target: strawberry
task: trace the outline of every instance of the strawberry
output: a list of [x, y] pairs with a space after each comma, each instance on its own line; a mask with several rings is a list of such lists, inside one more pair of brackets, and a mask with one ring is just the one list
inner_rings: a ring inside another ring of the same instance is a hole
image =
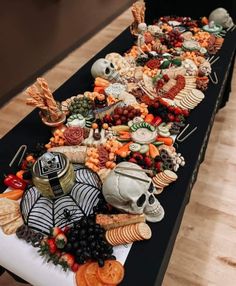
[[138, 164], [137, 163], [137, 162], [134, 158], [130, 158], [128, 161], [132, 163]]
[[64, 233], [60, 233], [56, 236], [55, 241], [56, 245], [59, 249], [63, 249], [65, 246], [67, 242], [67, 238]]
[[58, 250], [53, 254], [51, 255], [51, 259], [56, 266], [59, 262], [61, 255], [62, 254], [60, 250]]
[[175, 108], [175, 107], [171, 105], [169, 106], [168, 107], [169, 112], [174, 112]]
[[152, 161], [150, 157], [145, 157], [144, 160], [146, 167], [149, 168], [152, 166]]
[[50, 229], [50, 236], [54, 237], [55, 238], [58, 234], [63, 233], [62, 229], [61, 229], [58, 227], [54, 227]]
[[158, 171], [162, 171], [162, 167], [163, 163], [160, 161], [158, 162], [156, 162], [155, 165], [155, 169]]
[[156, 116], [153, 120], [151, 124], [155, 126], [159, 126], [157, 125], [161, 124], [162, 120], [160, 116]]
[[71, 269], [73, 272], [77, 272], [79, 268], [79, 264], [75, 262], [72, 266]]
[[168, 119], [172, 122], [175, 120], [175, 116], [173, 114], [169, 113], [168, 114]]
[[137, 152], [133, 153], [132, 157], [136, 160], [143, 160], [143, 157], [141, 153]]
[[53, 254], [57, 251], [57, 247], [55, 241], [55, 239], [51, 238], [52, 239], [48, 239], [47, 242], [49, 248], [49, 252], [52, 254]]
[[177, 115], [182, 114], [182, 110], [178, 107], [176, 107], [174, 111], [175, 114]]
[[186, 109], [185, 108], [182, 112], [183, 116], [188, 117], [189, 115], [189, 111]]
[[167, 74], [164, 74], [163, 77], [164, 81], [167, 82], [168, 82], [170, 78], [169, 77]]
[[41, 255], [49, 254], [53, 254], [57, 251], [57, 247], [55, 241], [55, 239], [53, 238], [46, 238], [44, 239], [43, 239], [40, 246], [40, 250], [39, 251]]
[[75, 259], [73, 255], [68, 253], [64, 253], [60, 258], [59, 262], [61, 266], [62, 266], [64, 270], [67, 270], [67, 268], [72, 268], [73, 265], [75, 261]]
[[63, 229], [63, 233], [66, 235], [69, 231], [71, 228], [68, 226], [67, 226]]
[[177, 122], [181, 122], [180, 118], [178, 117], [180, 116], [176, 116], [174, 121]]

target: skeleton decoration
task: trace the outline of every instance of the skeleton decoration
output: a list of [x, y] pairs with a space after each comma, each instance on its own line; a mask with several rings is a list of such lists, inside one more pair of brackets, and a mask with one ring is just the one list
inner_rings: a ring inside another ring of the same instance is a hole
[[224, 28], [226, 28], [226, 29], [231, 27], [234, 26], [233, 20], [232, 19], [226, 9], [222, 8], [217, 8], [210, 13], [209, 18], [209, 22], [214, 21], [214, 23], [220, 25]]
[[45, 168], [49, 170], [51, 169], [55, 169], [57, 166], [56, 162], [56, 158], [55, 155], [49, 152], [45, 153], [41, 158], [42, 164], [42, 166]]
[[106, 79], [110, 81], [121, 81], [119, 73], [117, 72], [112, 62], [103, 58], [101, 58], [94, 62], [93, 66], [92, 64], [91, 73], [94, 78], [99, 77]]
[[[144, 172], [138, 170], [142, 170], [142, 168], [136, 164], [128, 162], [123, 162], [118, 164], [116, 168], [109, 173], [104, 182], [103, 187], [103, 194], [107, 202], [118, 209], [129, 213], [136, 214], [140, 214], [144, 213], [146, 217], [147, 221], [153, 222], [157, 222], [162, 220], [164, 216], [164, 211], [162, 207], [159, 202], [153, 194], [156, 190], [152, 182], [151, 178], [147, 176]], [[125, 169], [127, 168], [132, 168], [135, 170]]]
[[147, 26], [146, 23], [140, 23], [138, 26], [138, 34], [137, 45], [140, 49], [145, 43], [145, 39], [144, 34], [147, 30]]
[[126, 60], [126, 58], [117, 53], [115, 53], [114, 52], [106, 55], [105, 59], [109, 61], [113, 64], [115, 69], [120, 75], [120, 76], [124, 76], [125, 75], [129, 72], [131, 68], [131, 64]]

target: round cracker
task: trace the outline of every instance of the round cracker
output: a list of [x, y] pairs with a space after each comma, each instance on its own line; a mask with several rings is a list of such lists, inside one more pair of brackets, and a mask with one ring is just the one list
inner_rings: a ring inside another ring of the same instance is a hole
[[152, 235], [152, 232], [149, 226], [145, 223], [138, 223], [137, 226], [138, 234], [144, 239], [150, 239]]

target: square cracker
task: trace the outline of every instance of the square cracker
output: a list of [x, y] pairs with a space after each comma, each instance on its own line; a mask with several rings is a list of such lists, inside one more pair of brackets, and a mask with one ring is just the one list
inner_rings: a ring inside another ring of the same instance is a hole
[[10, 235], [15, 233], [18, 227], [19, 227], [23, 224], [23, 220], [21, 216], [20, 215], [17, 219], [7, 224], [6, 224], [3, 226], [2, 227], [3, 232], [7, 235]]
[[13, 213], [19, 211], [19, 209], [20, 207], [18, 202], [16, 201], [5, 198], [1, 198], [0, 201], [0, 215], [4, 215]]
[[0, 226], [2, 226], [11, 222], [15, 220], [20, 216], [20, 212], [18, 211], [16, 212], [14, 212], [10, 214], [2, 215], [0, 217]]

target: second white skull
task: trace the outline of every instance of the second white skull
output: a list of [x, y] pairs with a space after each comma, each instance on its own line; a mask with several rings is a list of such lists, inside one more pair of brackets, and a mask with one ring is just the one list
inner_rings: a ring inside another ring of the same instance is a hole
[[119, 78], [120, 77], [118, 72], [116, 71], [114, 66], [112, 62], [103, 58], [101, 58], [94, 62], [93, 66], [92, 64], [91, 73], [94, 78], [99, 77], [109, 80], [118, 80]]
[[[110, 204], [118, 209], [122, 210], [129, 213], [136, 214], [145, 214], [147, 221], [153, 222], [157, 222], [161, 220], [164, 216], [164, 211], [162, 207], [159, 202], [154, 195], [155, 188], [150, 177], [149, 177], [143, 172], [138, 171], [134, 170], [122, 169], [127, 168], [141, 169], [141, 167], [136, 164], [128, 162], [122, 162], [117, 165], [116, 169], [111, 171], [104, 181], [103, 186], [103, 194], [106, 201]], [[116, 173], [115, 171], [118, 171], [126, 174], [127, 176]]]
[[229, 28], [233, 26], [234, 24], [232, 19], [226, 9], [222, 8], [218, 8], [214, 10], [213, 10], [209, 16], [209, 22], [214, 21], [215, 24], [219, 24], [220, 25], [224, 28]]

